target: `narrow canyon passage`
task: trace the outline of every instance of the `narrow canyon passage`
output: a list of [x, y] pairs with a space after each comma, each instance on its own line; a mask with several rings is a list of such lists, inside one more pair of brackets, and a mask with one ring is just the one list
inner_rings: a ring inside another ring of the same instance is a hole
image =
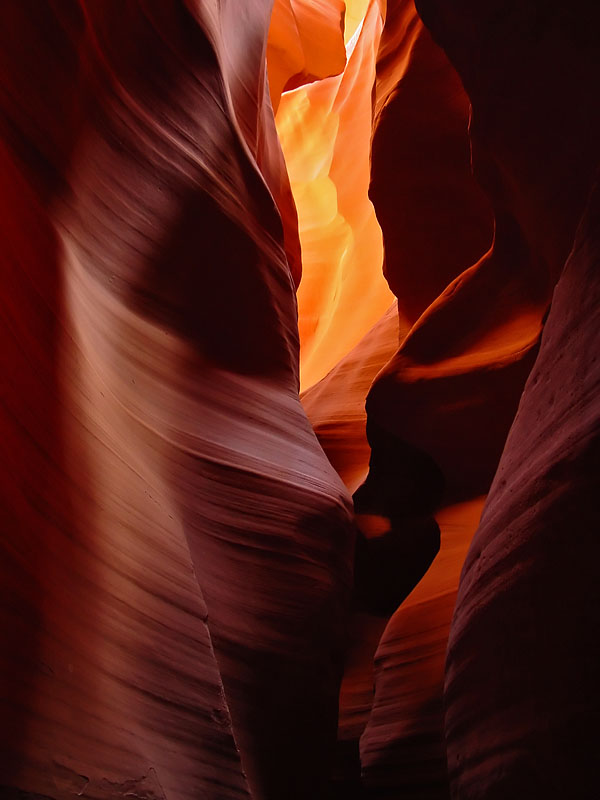
[[0, 612], [0, 800], [136, 799], [143, 800], [486, 800], [596, 798], [598, 742], [600, 273], [598, 269], [599, 13], [589, 2], [401, 0], [49, 0], [8, 0], [0, 5], [0, 124], [2, 325]]

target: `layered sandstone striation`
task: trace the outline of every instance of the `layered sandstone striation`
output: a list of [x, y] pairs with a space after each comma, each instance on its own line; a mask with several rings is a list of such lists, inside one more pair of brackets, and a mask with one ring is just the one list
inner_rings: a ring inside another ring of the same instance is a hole
[[23, 0], [0, 7], [2, 331], [0, 606], [0, 796], [8, 798], [137, 797], [143, 800], [344, 798], [493, 800], [508, 797], [595, 798], [598, 526], [599, 250], [597, 13], [588, 3], [414, 0], [233, 0], [108, 2]]
[[[357, 521], [369, 545], [357, 552], [357, 578], [375, 572], [359, 590], [373, 595], [353, 618], [353, 635], [341, 695], [338, 768], [341, 785], [358, 783], [391, 798], [401, 789], [407, 796], [447, 797], [448, 790], [442, 704], [446, 643], [462, 562], [499, 459], [526, 377], [535, 359], [543, 315], [549, 301], [548, 282], [514, 222], [497, 214], [470, 171], [469, 103], [455, 71], [418, 18], [412, 2], [388, 4], [377, 60], [370, 193], [383, 231], [385, 255], [384, 270], [399, 302], [327, 376], [304, 393], [302, 399], [322, 445], [351, 490], [355, 493]], [[440, 529], [440, 553], [426, 578], [395, 614], [405, 580], [417, 582], [429, 563], [436, 544], [430, 516], [435, 513]], [[367, 401], [369, 443], [363, 399], [373, 380]], [[396, 595], [385, 591], [385, 584], [395, 584]], [[389, 608], [383, 612], [384, 591]]]
[[553, 293], [538, 356], [527, 381], [479, 527], [465, 561], [450, 637], [445, 690], [447, 752], [453, 795], [462, 798], [498, 798], [507, 796], [594, 797], [598, 790], [592, 754], [598, 750], [596, 679], [599, 651], [591, 633], [598, 625], [598, 600], [595, 594], [599, 509], [593, 488], [600, 478], [598, 454], [598, 188], [589, 191], [597, 176], [600, 117], [596, 99], [600, 62], [591, 31], [598, 28], [598, 12], [587, 3], [491, 3], [484, 9], [469, 3], [418, 2], [419, 11], [458, 69], [473, 104], [471, 131], [475, 171], [495, 202], [498, 216], [513, 219], [529, 252], [534, 256]]
[[[368, 538], [388, 535], [387, 486], [405, 506], [404, 534], [409, 536], [411, 493], [421, 497], [440, 476], [418, 466], [428, 459], [441, 471], [446, 489], [437, 516], [441, 526], [441, 554], [414, 595], [421, 600], [412, 611], [410, 597], [386, 625], [359, 611], [341, 696], [340, 729], [342, 780], [359, 780], [381, 796], [448, 796], [442, 696], [446, 642], [463, 559], [478, 521], [478, 510], [494, 476], [527, 377], [537, 358], [540, 336], [596, 163], [593, 93], [595, 61], [585, 31], [585, 9], [559, 12], [556, 8], [481, 12], [474, 15], [477, 25], [464, 27], [468, 7], [453, 11], [443, 4], [420, 4], [424, 17], [456, 63], [470, 97], [472, 108], [451, 66], [423, 28], [411, 3], [389, 3], [379, 49], [375, 102], [372, 178], [370, 191], [384, 235], [385, 273], [399, 300], [398, 351], [376, 378], [367, 398], [372, 468], [364, 488], [355, 496], [359, 524]], [[324, 448], [353, 491], [365, 469], [367, 450], [361, 400], [364, 384], [374, 375], [373, 354], [384, 368], [386, 347], [394, 346], [384, 318], [321, 383], [305, 392], [303, 400]], [[445, 530], [464, 530], [452, 564], [444, 556]], [[461, 703], [459, 692], [451, 697], [457, 708], [478, 709], [478, 701]], [[465, 660], [476, 646], [476, 637], [462, 645]], [[502, 43], [493, 28], [500, 23], [502, 32], [515, 35]], [[361, 735], [361, 769], [357, 765], [356, 741]], [[513, 678], [533, 672], [524, 662]], [[460, 763], [451, 765], [453, 778], [460, 773]], [[399, 584], [408, 565], [398, 566]], [[522, 137], [524, 118], [531, 133]], [[550, 66], [552, 49], [561, 53]], [[491, 744], [487, 759], [498, 758]], [[491, 791], [492, 777], [480, 796]], [[589, 774], [579, 785], [589, 787]]]
[[[298, 227], [302, 248], [303, 278], [298, 291], [298, 324], [301, 343], [301, 385], [305, 390], [325, 376], [362, 338], [395, 300], [382, 274], [382, 236], [368, 192], [370, 177], [370, 151], [372, 131], [372, 94], [382, 19], [377, 0], [347, 2], [345, 25], [338, 42], [345, 48], [346, 60], [340, 73], [289, 92], [283, 96], [277, 110], [276, 123], [298, 212]], [[278, 28], [269, 35], [274, 39]]]
[[600, 472], [600, 427], [598, 423], [600, 290], [598, 285], [600, 198], [596, 188], [580, 224], [571, 253], [555, 290], [538, 357], [528, 379], [483, 515], [465, 562], [450, 637], [445, 691], [447, 752], [454, 796], [462, 798], [500, 798], [508, 795], [593, 798], [597, 788], [596, 772], [598, 696], [597, 680], [599, 607], [597, 595], [598, 531], [600, 516], [597, 489]]
[[[298, 346], [294, 282], [299, 276], [297, 230], [265, 80], [265, 55], [270, 3], [247, 3], [241, 27], [237, 3], [55, 4], [41, 13], [17, 4], [3, 5], [3, 54], [21, 67], [4, 73], [3, 225], [3, 370], [8, 379], [2, 405], [2, 637], [10, 645], [2, 648], [2, 792], [22, 791], [54, 798], [85, 797], [211, 798], [320, 796], [335, 736], [345, 610], [351, 582], [353, 532], [348, 494], [323, 454], [298, 400]], [[22, 40], [40, 44], [26, 53], [17, 48]]]

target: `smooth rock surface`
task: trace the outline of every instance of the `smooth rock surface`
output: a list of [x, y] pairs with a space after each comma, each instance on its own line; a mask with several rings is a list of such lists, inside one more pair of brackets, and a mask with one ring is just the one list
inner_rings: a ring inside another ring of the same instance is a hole
[[[236, 3], [87, 5], [50, 7], [39, 20], [31, 9], [3, 5], [3, 42], [44, 40], [38, 25], [71, 34], [72, 48], [45, 49], [46, 96], [20, 72], [8, 72], [5, 93], [12, 133], [2, 154], [3, 188], [3, 347], [2, 466], [2, 638], [2, 781], [3, 786], [63, 800], [75, 794], [108, 800], [125, 794], [147, 799], [318, 797], [325, 784], [336, 729], [341, 657], [351, 579], [353, 538], [348, 495], [319, 446], [298, 400], [298, 354], [294, 277], [298, 278], [289, 193], [265, 82], [265, 53], [270, 3], [247, 3], [242, 27]], [[79, 128], [51, 127], [48, 106], [66, 106], [65, 123], [81, 114]]]
[[600, 442], [598, 395], [600, 387], [600, 194], [596, 188], [580, 226], [571, 255], [556, 288], [542, 339], [539, 356], [528, 380], [479, 527], [465, 562], [450, 636], [445, 694], [448, 759], [455, 798], [546, 797], [594, 798], [597, 792], [598, 713], [598, 675], [600, 604], [598, 597]]

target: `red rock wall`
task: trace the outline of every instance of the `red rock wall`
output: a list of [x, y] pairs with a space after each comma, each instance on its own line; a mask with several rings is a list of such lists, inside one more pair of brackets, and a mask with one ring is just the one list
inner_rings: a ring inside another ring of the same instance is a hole
[[455, 798], [551, 797], [593, 798], [597, 792], [598, 712], [598, 627], [600, 610], [597, 593], [598, 535], [600, 516], [597, 489], [600, 473], [600, 428], [598, 423], [600, 290], [598, 284], [600, 204], [596, 189], [578, 230], [573, 249], [556, 287], [539, 354], [528, 381], [479, 525], [464, 565], [450, 637], [445, 690], [447, 751]]
[[347, 494], [319, 447], [299, 402], [296, 309], [293, 282], [296, 228], [289, 225], [290, 198], [264, 80], [269, 3], [248, 3], [242, 27], [236, 3], [133, 3], [72, 6], [56, 4], [38, 18], [31, 7], [3, 5], [2, 50], [21, 66], [5, 73], [4, 96], [8, 111], [3, 152], [3, 372], [8, 378], [2, 408], [2, 618], [3, 713], [1, 781], [5, 795], [18, 790], [55, 798], [136, 796], [158, 798], [319, 797], [335, 735], [345, 611], [351, 576], [352, 532]]
[[[340, 786], [357, 785], [380, 796], [446, 797], [448, 792], [442, 701], [446, 644], [461, 566], [512, 421], [525, 380], [535, 358], [542, 319], [549, 297], [539, 262], [527, 249], [517, 225], [508, 218], [497, 223], [492, 247], [492, 209], [471, 173], [468, 132], [469, 102], [454, 71], [422, 25], [411, 2], [389, 4], [378, 55], [371, 185], [370, 191], [384, 235], [386, 276], [398, 297], [398, 323], [388, 314], [324, 380], [304, 393], [303, 402], [326, 453], [353, 491], [372, 464], [365, 485], [355, 496], [358, 523], [369, 541], [394, 535], [397, 543], [412, 541], [413, 552], [395, 550], [396, 568], [386, 567], [390, 584], [400, 585], [430, 546], [430, 514], [434, 511], [441, 531], [440, 552], [425, 578], [394, 614], [395, 604], [382, 618], [361, 610], [353, 617], [353, 637], [341, 694], [338, 767]], [[372, 455], [365, 439], [364, 396], [373, 378], [367, 401]], [[381, 595], [384, 571], [382, 566], [368, 589]]]
[[[369, 539], [390, 529], [385, 519], [385, 486], [408, 500], [405, 478], [410, 474], [415, 494], [427, 493], [428, 473], [403, 464], [403, 450], [390, 451], [390, 435], [430, 456], [443, 474], [446, 490], [437, 518], [441, 527], [441, 552], [422, 582], [388, 622], [358, 613], [341, 698], [339, 775], [346, 792], [359, 781], [355, 742], [361, 736], [362, 791], [384, 796], [442, 797], [447, 795], [442, 697], [446, 643], [463, 558], [478, 522], [479, 496], [490, 487], [527, 377], [537, 356], [539, 340], [556, 277], [560, 274], [595, 163], [591, 131], [596, 131], [590, 94], [594, 72], [586, 75], [582, 64], [594, 65], [589, 49], [577, 58], [568, 44], [573, 26], [552, 36], [530, 62], [523, 63], [522, 42], [510, 66], [492, 65], [500, 43], [483, 50], [480, 41], [493, 40], [497, 33], [465, 27], [467, 7], [454, 14], [439, 3], [425, 18], [455, 60], [473, 103], [472, 111], [452, 69], [423, 31], [409, 3], [389, 4], [379, 52], [371, 193], [384, 234], [385, 271], [399, 299], [399, 330], [387, 316], [327, 378], [302, 396], [323, 447], [352, 490], [366, 466], [362, 395], [398, 336], [401, 347], [374, 382], [367, 401], [373, 451], [368, 481], [371, 515], [356, 518]], [[468, 109], [475, 175], [492, 203], [495, 220], [493, 246], [485, 253], [486, 201], [470, 174], [467, 138]], [[543, 68], [562, 36], [564, 57]], [[463, 644], [463, 658], [468, 659], [476, 642]], [[576, 112], [557, 121], [560, 106]], [[518, 138], [524, 118], [532, 134]], [[549, 165], [540, 188], [541, 157]], [[536, 22], [531, 9], [525, 13], [529, 27]], [[542, 87], [537, 86], [544, 68], [548, 77]], [[477, 698], [461, 707], [479, 708]], [[516, 11], [507, 13], [507, 19], [519, 19]], [[405, 534], [412, 523], [404, 519]]]
[[594, 761], [598, 747], [596, 674], [599, 650], [591, 632], [599, 627], [596, 571], [599, 510], [594, 490], [600, 477], [596, 354], [598, 350], [598, 196], [595, 188], [586, 210], [586, 198], [597, 170], [600, 121], [596, 99], [600, 64], [592, 32], [598, 25], [598, 12], [588, 3], [489, 4], [418, 2], [420, 12], [457, 67], [473, 104], [472, 136], [475, 170], [498, 206], [518, 224], [525, 246], [537, 257], [551, 287], [556, 282], [538, 356], [525, 387], [479, 527], [465, 561], [450, 635], [445, 692], [447, 749], [453, 796], [460, 798], [547, 797], [595, 797], [597, 789]]
[[598, 164], [598, 14], [587, 4], [414, 1], [228, 0], [35, 3], [25, 0], [0, 7], [2, 357], [0, 602], [0, 797], [12, 798], [235, 798], [416, 798], [595, 797], [597, 645], [598, 411], [598, 194], [588, 196]]

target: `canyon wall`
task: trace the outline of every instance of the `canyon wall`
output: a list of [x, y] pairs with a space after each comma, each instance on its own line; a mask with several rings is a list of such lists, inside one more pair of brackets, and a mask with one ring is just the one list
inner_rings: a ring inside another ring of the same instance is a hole
[[598, 11], [587, 3], [486, 4], [485, 9], [468, 2], [451, 3], [417, 2], [424, 19], [457, 68], [473, 103], [471, 133], [475, 172], [502, 212], [518, 224], [523, 242], [540, 263], [554, 290], [537, 359], [528, 379], [482, 517], [465, 562], [450, 635], [445, 692], [447, 749], [453, 795], [462, 798], [500, 798], [505, 796], [592, 797], [598, 792], [594, 763], [598, 745], [598, 693], [595, 679], [599, 653], [596, 638], [600, 611], [597, 594], [598, 530], [600, 511], [594, 489], [600, 478], [598, 451], [598, 192], [594, 185], [597, 178], [600, 116], [597, 100], [600, 58], [592, 30], [598, 29]]
[[130, 0], [13, 1], [0, 7], [2, 349], [0, 603], [0, 796], [8, 800], [137, 797], [141, 800], [341, 798], [493, 800], [508, 797], [596, 797], [598, 630], [599, 330], [597, 142], [600, 134], [598, 12], [587, 3], [414, 0]]
[[299, 402], [295, 282], [299, 277], [299, 235], [267, 90], [265, 55], [271, 4], [259, 0], [246, 4], [241, 25], [238, 2], [168, 3], [57, 3], [40, 10], [37, 3], [2, 5], [3, 101], [3, 309], [2, 502], [2, 653], [2, 762], [0, 773], [3, 796], [180, 798], [285, 797], [320, 796], [335, 739], [345, 615], [352, 576], [353, 536], [349, 496], [320, 448]]

